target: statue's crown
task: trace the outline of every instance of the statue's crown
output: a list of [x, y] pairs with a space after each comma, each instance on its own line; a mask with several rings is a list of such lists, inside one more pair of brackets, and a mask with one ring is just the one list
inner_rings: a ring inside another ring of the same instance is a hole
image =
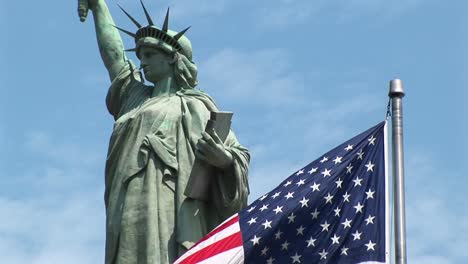
[[137, 56], [139, 56], [138, 52], [139, 48], [139, 42], [145, 38], [152, 38], [161, 41], [165, 44], [169, 45], [172, 49], [185, 55], [190, 61], [192, 58], [192, 53], [191, 46], [190, 42], [184, 35], [190, 26], [183, 30], [177, 33], [173, 31], [169, 30], [168, 26], [169, 18], [169, 8], [168, 8], [162, 28], [159, 28], [155, 26], [142, 0], [140, 0], [142, 6], [147, 20], [149, 25], [143, 26], [126, 11], [119, 5], [119, 7], [125, 14], [139, 29], [134, 33], [116, 26], [115, 27], [119, 30], [128, 35], [132, 36], [135, 40], [136, 47], [131, 49], [125, 50], [136, 52]]

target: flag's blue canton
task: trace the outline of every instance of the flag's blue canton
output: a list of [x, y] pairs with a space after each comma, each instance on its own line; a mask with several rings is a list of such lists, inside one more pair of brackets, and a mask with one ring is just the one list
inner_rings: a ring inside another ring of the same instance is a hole
[[355, 263], [366, 261], [376, 261], [385, 262], [385, 182], [384, 121], [376, 126], [342, 144], [293, 174], [272, 191], [266, 194], [239, 213], [244, 246], [245, 263]]

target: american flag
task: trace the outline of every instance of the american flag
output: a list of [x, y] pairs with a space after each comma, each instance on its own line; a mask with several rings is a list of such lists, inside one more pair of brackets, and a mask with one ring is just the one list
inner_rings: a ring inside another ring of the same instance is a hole
[[212, 264], [239, 263], [272, 264], [281, 263], [388, 263], [389, 256], [388, 233], [387, 150], [386, 122], [382, 122], [328, 152], [306, 166], [296, 171], [273, 190], [264, 195], [246, 208], [233, 216], [216, 228], [178, 259], [175, 264], [195, 263]]

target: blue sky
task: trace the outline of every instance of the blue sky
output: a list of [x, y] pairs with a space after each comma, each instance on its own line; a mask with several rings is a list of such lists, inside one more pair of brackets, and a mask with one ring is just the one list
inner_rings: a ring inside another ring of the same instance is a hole
[[[251, 201], [271, 189], [294, 171], [345, 140], [383, 120], [387, 106], [388, 80], [402, 78], [405, 88], [404, 111], [408, 252], [409, 263], [464, 263], [468, 257], [468, 209], [464, 202], [467, 184], [467, 109], [463, 102], [467, 99], [468, 22], [466, 16], [468, 4], [463, 1], [419, 0], [257, 0], [147, 1], [147, 5], [155, 21], [162, 22], [166, 7], [171, 6], [171, 29], [178, 30], [193, 25], [187, 35], [192, 41], [195, 61], [199, 69], [200, 87], [214, 97], [221, 109], [235, 111], [233, 126], [241, 142], [251, 150]], [[0, 121], [0, 168], [1, 172], [0, 205], [0, 262], [10, 264], [99, 263], [103, 260], [104, 232], [103, 173], [108, 140], [112, 130], [113, 120], [106, 110], [104, 101], [109, 81], [99, 56], [91, 19], [82, 25], [77, 18], [75, 1], [63, 1], [46, 4], [40, 1], [0, 1], [0, 28], [3, 34], [0, 43]], [[117, 9], [116, 0], [107, 2], [118, 25], [132, 30], [134, 25]], [[137, 0], [119, 0], [120, 4], [143, 22], [143, 14]], [[132, 48], [133, 40], [123, 36], [127, 48]]]

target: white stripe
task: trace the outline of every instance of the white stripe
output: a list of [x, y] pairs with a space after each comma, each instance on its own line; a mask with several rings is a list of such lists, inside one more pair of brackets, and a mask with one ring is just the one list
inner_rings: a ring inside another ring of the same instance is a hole
[[356, 264], [385, 264], [385, 262], [379, 262], [373, 261], [370, 261], [366, 262], [361, 262]]
[[240, 246], [227, 251], [226, 251], [207, 259], [201, 262], [198, 262], [198, 264], [239, 264], [244, 263], [244, 253], [243, 246]]
[[391, 244], [390, 237], [390, 208], [389, 185], [389, 180], [388, 153], [388, 128], [387, 126], [388, 122], [388, 118], [385, 122], [384, 129], [384, 152], [385, 158], [384, 156], [385, 168], [385, 216], [386, 214], [385, 221], [385, 242], [386, 246], [385, 251], [385, 263], [390, 263], [390, 257], [391, 259], [390, 252]]
[[[180, 263], [181, 261], [197, 252], [202, 249], [207, 247], [218, 241], [236, 233], [240, 232], [240, 226], [237, 220], [236, 222], [222, 230], [221, 230], [217, 233], [208, 239], [193, 247], [178, 259], [174, 264]], [[236, 214], [228, 219], [229, 220], [224, 221], [221, 225], [228, 221], [238, 214]]]

